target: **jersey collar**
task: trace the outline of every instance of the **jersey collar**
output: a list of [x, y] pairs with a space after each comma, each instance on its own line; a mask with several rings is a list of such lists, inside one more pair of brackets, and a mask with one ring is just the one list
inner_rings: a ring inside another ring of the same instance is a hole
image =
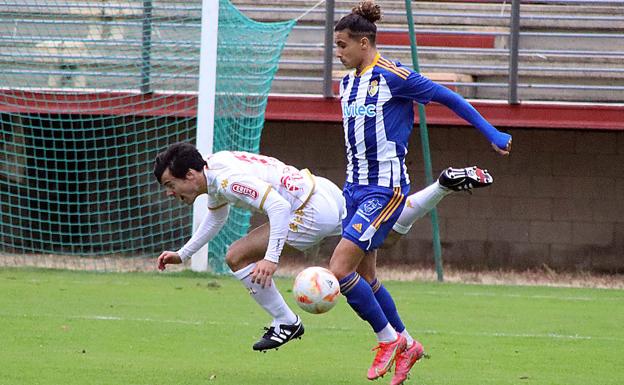
[[370, 69], [374, 67], [377, 63], [380, 57], [380, 56], [379, 52], [377, 52], [374, 59], [372, 63], [364, 68], [360, 73], [357, 73], [357, 69], [355, 72], [355, 76], [358, 77], [365, 73]]

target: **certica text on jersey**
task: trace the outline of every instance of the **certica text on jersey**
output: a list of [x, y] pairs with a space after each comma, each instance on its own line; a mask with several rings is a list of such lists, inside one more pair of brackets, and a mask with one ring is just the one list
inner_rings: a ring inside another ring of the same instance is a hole
[[343, 104], [343, 117], [349, 118], [363, 116], [373, 117], [376, 116], [376, 105], [374, 104], [362, 105], [358, 105], [354, 102], [350, 104]]

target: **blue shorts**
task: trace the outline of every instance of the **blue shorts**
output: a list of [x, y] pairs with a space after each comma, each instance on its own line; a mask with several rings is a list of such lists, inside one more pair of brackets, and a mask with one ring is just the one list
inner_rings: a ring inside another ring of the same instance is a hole
[[377, 186], [359, 185], [346, 182], [342, 191], [346, 202], [346, 216], [342, 222], [342, 237], [353, 242], [366, 252], [379, 248], [382, 244], [403, 210], [405, 198], [409, 192], [409, 185], [395, 188]]

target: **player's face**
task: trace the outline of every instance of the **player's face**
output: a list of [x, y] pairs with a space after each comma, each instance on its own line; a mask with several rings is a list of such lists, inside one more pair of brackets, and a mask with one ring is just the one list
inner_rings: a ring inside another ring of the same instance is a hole
[[163, 173], [161, 177], [161, 184], [165, 187], [167, 196], [169, 196], [179, 200], [184, 203], [191, 205], [199, 194], [197, 180], [198, 176], [198, 172], [194, 170], [189, 170], [184, 178], [177, 178], [173, 176], [168, 168]]
[[346, 68], [358, 68], [364, 60], [365, 51], [367, 44], [363, 44], [362, 39], [354, 39], [349, 36], [349, 30], [344, 30], [340, 31], [336, 31], [334, 35], [334, 39], [336, 46], [336, 56]]

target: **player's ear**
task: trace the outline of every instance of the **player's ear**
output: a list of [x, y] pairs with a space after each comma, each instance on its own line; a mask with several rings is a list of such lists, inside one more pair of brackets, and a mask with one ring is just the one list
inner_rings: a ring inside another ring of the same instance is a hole
[[191, 182], [195, 183], [199, 183], [201, 179], [202, 176], [203, 178], [203, 172], [192, 169], [189, 169], [185, 175], [185, 179]]
[[369, 41], [368, 37], [362, 37], [360, 40], [360, 45], [362, 49], [367, 49], [370, 45], [370, 39]]

